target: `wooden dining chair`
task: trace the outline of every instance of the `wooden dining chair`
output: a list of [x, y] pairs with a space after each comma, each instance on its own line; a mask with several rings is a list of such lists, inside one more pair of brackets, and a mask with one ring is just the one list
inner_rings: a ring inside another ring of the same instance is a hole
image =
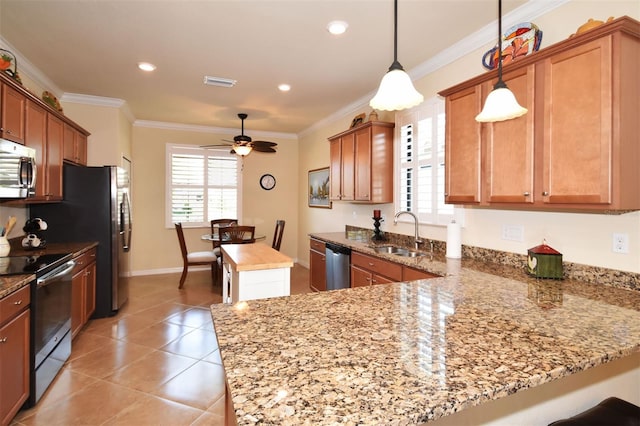
[[185, 282], [189, 266], [204, 265], [210, 265], [212, 274], [212, 282], [216, 284], [216, 280], [218, 272], [217, 260], [218, 256], [216, 256], [213, 250], [208, 251], [188, 252], [185, 240], [183, 229], [181, 223], [176, 223], [175, 226], [180, 246], [183, 262], [183, 269], [179, 284], [179, 289], [183, 288], [184, 282]]
[[277, 220], [276, 223], [273, 240], [272, 244], [272, 248], [278, 251], [280, 250], [281, 243], [284, 229], [285, 225], [285, 221], [283, 220]]
[[230, 225], [232, 226], [220, 227], [218, 230], [220, 236], [220, 240], [221, 244], [232, 244], [255, 243], [255, 226], [239, 225]]

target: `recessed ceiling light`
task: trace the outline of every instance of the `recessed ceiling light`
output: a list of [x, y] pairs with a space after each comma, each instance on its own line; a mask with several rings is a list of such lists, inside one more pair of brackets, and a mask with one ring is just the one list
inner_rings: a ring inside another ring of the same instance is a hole
[[292, 87], [288, 84], [280, 84], [278, 87], [279, 90], [285, 92], [289, 91], [291, 88]]
[[342, 34], [347, 30], [348, 26], [348, 23], [344, 21], [332, 21], [327, 25], [327, 29], [331, 34], [338, 35]]
[[138, 64], [138, 68], [141, 70], [149, 72], [154, 71], [156, 68], [156, 66], [150, 63], [146, 62], [139, 62]]

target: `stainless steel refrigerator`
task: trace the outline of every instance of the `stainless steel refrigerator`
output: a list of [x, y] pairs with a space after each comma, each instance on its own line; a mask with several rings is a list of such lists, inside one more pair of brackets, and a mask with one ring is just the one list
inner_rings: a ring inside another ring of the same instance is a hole
[[46, 221], [48, 226], [44, 236], [47, 243], [84, 242], [97, 241], [96, 309], [92, 317], [99, 318], [114, 315], [128, 299], [128, 281], [130, 274], [130, 256], [132, 225], [129, 197], [130, 185], [129, 177], [126, 170], [115, 166], [89, 167], [77, 166], [65, 163], [63, 170], [63, 201], [58, 203], [31, 205], [30, 210], [30, 218], [39, 217]]

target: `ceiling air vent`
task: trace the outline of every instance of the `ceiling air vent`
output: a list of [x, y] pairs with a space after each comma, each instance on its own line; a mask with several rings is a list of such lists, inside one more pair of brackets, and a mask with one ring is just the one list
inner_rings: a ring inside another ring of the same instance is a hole
[[225, 87], [232, 87], [236, 84], [236, 80], [210, 76], [204, 76], [204, 83], [205, 85], [209, 85]]

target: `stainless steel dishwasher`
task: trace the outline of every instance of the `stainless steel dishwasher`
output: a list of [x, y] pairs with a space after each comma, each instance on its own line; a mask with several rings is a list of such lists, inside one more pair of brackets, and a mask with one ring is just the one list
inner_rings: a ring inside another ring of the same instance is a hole
[[331, 243], [326, 243], [325, 256], [326, 254], [326, 290], [333, 290], [351, 287], [350, 286], [350, 259], [351, 249], [346, 247]]

